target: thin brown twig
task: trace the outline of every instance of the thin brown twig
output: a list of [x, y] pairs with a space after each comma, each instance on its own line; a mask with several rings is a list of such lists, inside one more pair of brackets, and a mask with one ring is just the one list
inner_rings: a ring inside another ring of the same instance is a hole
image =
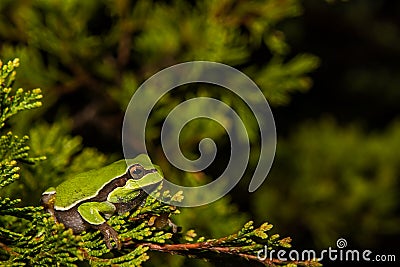
[[11, 248], [4, 244], [0, 242], [0, 248], [1, 248], [11, 254], [15, 256], [18, 256], [19, 254], [13, 251]]
[[218, 246], [213, 242], [200, 242], [198, 243], [169, 244], [140, 243], [135, 245], [140, 245], [148, 248], [153, 251], [164, 252], [172, 254], [189, 255], [200, 258], [203, 256], [199, 255], [203, 252], [215, 252], [219, 254], [234, 255], [247, 260], [259, 262], [269, 267], [287, 264], [295, 264], [299, 266], [321, 266], [317, 261], [287, 261], [281, 260], [274, 258], [270, 258], [262, 259], [254, 255], [249, 254], [240, 252], [240, 248], [236, 247], [230, 247]]

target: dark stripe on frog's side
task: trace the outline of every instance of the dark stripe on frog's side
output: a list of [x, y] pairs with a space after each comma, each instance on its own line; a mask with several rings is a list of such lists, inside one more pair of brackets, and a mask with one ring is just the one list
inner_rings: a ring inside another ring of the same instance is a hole
[[[66, 228], [70, 228], [73, 229], [74, 233], [79, 233], [94, 226], [83, 220], [78, 211], [79, 204], [68, 210], [62, 211], [57, 211], [56, 216], [58, 221], [62, 221]], [[108, 184], [97, 194], [99, 195], [81, 202], [80, 204], [86, 202], [99, 202], [106, 201], [109, 191], [121, 186], [125, 185], [127, 180], [128, 174], [123, 176], [115, 179]], [[116, 208], [116, 212], [122, 214], [136, 208], [141, 205], [148, 195], [144, 190], [140, 189], [139, 195], [133, 200], [127, 203], [113, 203]], [[145, 188], [152, 191], [156, 189], [159, 184], [154, 184]]]
[[[130, 177], [128, 173], [127, 173], [119, 177], [118, 177], [111, 181], [102, 188], [97, 195], [91, 198], [82, 201], [78, 203], [71, 208], [67, 210], [59, 210], [55, 207], [56, 211], [57, 209], [56, 216], [57, 220], [63, 222], [66, 228], [70, 228], [73, 229], [74, 233], [79, 233], [90, 228], [93, 225], [91, 225], [83, 219], [77, 210], [80, 204], [87, 202], [101, 202], [106, 201], [109, 193], [113, 190], [118, 187], [124, 186]], [[137, 205], [126, 203], [128, 204], [123, 204], [125, 209], [128, 211], [136, 207]], [[118, 212], [121, 208], [122, 204], [114, 204]], [[143, 195], [142, 201], [145, 197]], [[141, 193], [138, 195], [142, 195]]]
[[[109, 183], [104, 186], [99, 192], [97, 196], [94, 197], [84, 201], [82, 203], [90, 201], [93, 202], [99, 202], [106, 201], [109, 194], [111, 192], [118, 187], [123, 187], [129, 179], [134, 179], [127, 173], [125, 173], [125, 174], [113, 180]], [[147, 189], [145, 190], [147, 191], [153, 191], [158, 187], [160, 183], [155, 183], [157, 184], [153, 184], [142, 187]], [[149, 170], [144, 170], [144, 176], [150, 173], [158, 172], [155, 170], [157, 169], [151, 169]], [[143, 192], [145, 197], [148, 194], [142, 189], [136, 189], [140, 192], [138, 197], [139, 199]], [[143, 179], [142, 177], [138, 180]]]
[[[78, 201], [74, 204], [74, 207], [76, 207], [83, 203], [88, 202], [99, 202], [106, 201], [109, 194], [112, 191], [118, 187], [121, 187], [125, 185], [127, 181], [131, 178], [128, 173], [125, 173], [125, 174], [110, 181], [110, 182], [103, 186], [103, 188], [99, 191], [97, 195], [89, 198]], [[65, 209], [61, 208], [63, 207], [59, 207], [55, 206], [55, 210], [61, 211]], [[57, 199], [57, 195], [56, 193], [56, 197]]]
[[[79, 204], [86, 202], [99, 202], [106, 201], [109, 192], [113, 190], [118, 187], [125, 185], [130, 176], [127, 174], [113, 180], [102, 189], [97, 196], [83, 201], [68, 210], [62, 211], [57, 211], [55, 215], [58, 221], [62, 222], [68, 228], [73, 229], [74, 233], [79, 233], [86, 230], [94, 226], [84, 220], [81, 216], [78, 211]], [[136, 208], [141, 205], [148, 195], [144, 190], [140, 189], [139, 195], [133, 200], [127, 203], [114, 203], [116, 210], [119, 214], [122, 214]], [[160, 183], [146, 186], [146, 190], [153, 191], [159, 186]]]
[[[87, 202], [100, 202], [107, 201], [107, 198], [110, 192], [119, 187], [123, 187], [129, 179], [132, 179], [128, 173], [125, 174], [112, 180], [102, 188], [96, 196], [89, 198], [83, 200], [76, 203], [73, 207], [77, 207], [81, 204]], [[132, 202], [133, 207], [131, 209], [135, 207], [135, 203], [137, 202], [141, 203], [148, 194], [142, 189], [138, 189], [139, 193], [138, 197], [134, 200]], [[155, 183], [157, 184], [152, 184], [144, 187], [147, 192], [151, 192], [158, 188], [160, 183]], [[146, 170], [146, 174], [157, 171], [153, 169], [151, 170]], [[118, 212], [118, 205], [125, 205], [130, 203], [123, 204], [113, 203], [117, 208]], [[55, 206], [55, 210], [62, 211], [56, 207]], [[57, 194], [56, 197], [57, 199]]]
[[101, 168], [92, 170], [74, 175], [63, 182], [56, 187], [56, 192], [57, 196], [55, 202], [55, 207], [59, 210], [67, 210], [71, 208], [84, 200], [97, 196], [104, 187], [112, 181], [123, 176], [127, 173], [127, 162], [124, 160], [120, 160], [111, 164]]

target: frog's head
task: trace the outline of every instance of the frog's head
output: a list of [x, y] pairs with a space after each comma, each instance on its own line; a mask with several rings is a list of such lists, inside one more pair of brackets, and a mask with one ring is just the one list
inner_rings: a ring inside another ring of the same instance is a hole
[[143, 154], [135, 158], [131, 159], [122, 160], [117, 164], [123, 163], [125, 166], [128, 165], [125, 175], [126, 183], [122, 186], [114, 189], [108, 193], [107, 200], [113, 203], [123, 202], [127, 203], [134, 200], [139, 196], [140, 190], [144, 190], [145, 192], [149, 194], [158, 188], [163, 179], [162, 173], [158, 166], [152, 164], [148, 156]]
[[142, 189], [148, 192], [155, 190], [159, 186], [163, 179], [162, 175], [159, 172], [156, 167], [151, 168], [147, 169], [142, 165], [137, 163], [128, 167], [128, 173], [130, 177], [125, 187], [131, 189], [131, 190]]
[[133, 159], [127, 159], [126, 161], [128, 165], [128, 173], [130, 177], [125, 186], [126, 189], [134, 190], [141, 189], [145, 190], [147, 192], [153, 191], [159, 186], [163, 179], [163, 175], [161, 169], [156, 165], [152, 164], [149, 157], [144, 154], [142, 154]]

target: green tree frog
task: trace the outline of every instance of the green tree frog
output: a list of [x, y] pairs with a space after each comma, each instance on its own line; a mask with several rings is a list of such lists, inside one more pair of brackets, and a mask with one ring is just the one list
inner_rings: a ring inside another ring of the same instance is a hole
[[67, 228], [71, 228], [74, 233], [79, 233], [90, 228], [98, 229], [102, 232], [106, 244], [109, 249], [113, 248], [110, 242], [112, 238], [120, 250], [121, 244], [118, 238], [118, 233], [110, 226], [105, 222], [116, 212], [122, 214], [131, 210], [137, 207], [146, 199], [147, 194], [143, 189], [145, 187], [147, 192], [153, 191], [159, 186], [163, 179], [162, 173], [158, 166], [152, 164], [148, 156], [144, 154], [142, 154], [133, 159], [120, 160], [102, 168], [85, 172], [74, 176], [55, 187], [50, 188], [43, 193], [41, 202], [47, 211], [52, 214], [56, 222], [63, 223]]

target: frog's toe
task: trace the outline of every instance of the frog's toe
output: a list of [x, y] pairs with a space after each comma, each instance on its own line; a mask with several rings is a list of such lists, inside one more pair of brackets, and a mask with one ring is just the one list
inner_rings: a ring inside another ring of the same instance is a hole
[[113, 248], [113, 246], [111, 244], [111, 239], [113, 239], [116, 244], [116, 247], [119, 251], [121, 248], [121, 243], [118, 237], [118, 233], [110, 226], [106, 223], [104, 223], [100, 225], [99, 224], [98, 228], [104, 236], [104, 240], [108, 249], [112, 250]]

